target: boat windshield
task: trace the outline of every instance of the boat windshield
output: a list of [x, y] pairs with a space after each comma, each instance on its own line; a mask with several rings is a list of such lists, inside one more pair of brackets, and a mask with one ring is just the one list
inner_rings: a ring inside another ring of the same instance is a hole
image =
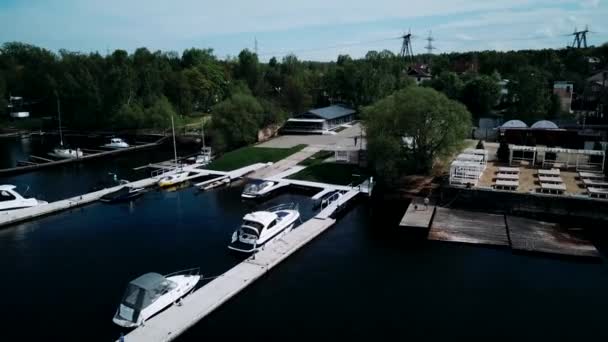
[[11, 201], [16, 199], [16, 197], [7, 191], [0, 191], [0, 202]]
[[242, 228], [248, 228], [256, 232], [256, 235], [259, 235], [263, 228], [263, 226], [261, 223], [253, 221], [248, 220], [244, 220], [242, 224]]
[[157, 274], [147, 274], [135, 280], [129, 284], [123, 298], [122, 303], [124, 305], [137, 310], [142, 310], [157, 300], [161, 296], [177, 287], [176, 283]]

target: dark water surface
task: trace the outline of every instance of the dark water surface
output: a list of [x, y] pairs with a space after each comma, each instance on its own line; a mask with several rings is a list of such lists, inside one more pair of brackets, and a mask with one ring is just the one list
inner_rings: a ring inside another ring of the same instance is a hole
[[[462, 337], [485, 339], [531, 340], [606, 341], [608, 337], [605, 321], [608, 304], [608, 269], [604, 263], [514, 254], [509, 250], [421, 241], [395, 232], [395, 225], [406, 206], [392, 206], [361, 201], [345, 214], [334, 226], [188, 331], [178, 341], [289, 340], [412, 340], [458, 340]], [[4, 296], [0, 306], [0, 341], [113, 341], [122, 332], [111, 320], [127, 282], [146, 272], [166, 273], [197, 266], [208, 276], [220, 274], [242, 260], [226, 249], [231, 234], [245, 213], [256, 205], [239, 199], [240, 187], [204, 193], [188, 188], [173, 192], [153, 191], [132, 204], [107, 205], [94, 204], [5, 229], [0, 230], [0, 291]], [[89, 187], [108, 170], [118, 168], [131, 178], [139, 176], [129, 171], [132, 167], [165, 159], [171, 152], [161, 150], [33, 173], [1, 179], [0, 183], [26, 183], [48, 199], [60, 199], [66, 192], [74, 195]], [[287, 193], [261, 205], [296, 201], [305, 219], [312, 215], [310, 201], [306, 196]]]

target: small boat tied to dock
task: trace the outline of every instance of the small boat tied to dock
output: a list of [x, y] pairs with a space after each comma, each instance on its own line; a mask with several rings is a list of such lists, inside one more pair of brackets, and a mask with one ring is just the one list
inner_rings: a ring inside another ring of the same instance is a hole
[[157, 273], [147, 273], [135, 279], [129, 283], [113, 319], [113, 322], [123, 327], [132, 328], [142, 325], [146, 320], [155, 315], [169, 306], [176, 303], [191, 292], [200, 281], [201, 277], [199, 267], [177, 272], [166, 275], [162, 275]]

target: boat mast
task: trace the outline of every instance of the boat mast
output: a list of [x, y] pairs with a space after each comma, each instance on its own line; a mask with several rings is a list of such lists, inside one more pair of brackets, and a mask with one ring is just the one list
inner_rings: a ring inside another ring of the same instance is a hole
[[174, 154], [176, 169], [178, 165], [178, 164], [176, 148], [176, 143], [175, 132], [173, 116], [171, 116], [172, 130], [173, 136], [173, 140]]
[[59, 126], [60, 144], [61, 147], [63, 147], [63, 141], [61, 123], [60, 104], [59, 96], [58, 95], [56, 91], [55, 94], [57, 102], [57, 107]]
[[205, 140], [204, 125], [205, 123], [203, 119], [202, 126], [202, 146], [203, 150], [204, 150], [206, 146], [205, 145]]

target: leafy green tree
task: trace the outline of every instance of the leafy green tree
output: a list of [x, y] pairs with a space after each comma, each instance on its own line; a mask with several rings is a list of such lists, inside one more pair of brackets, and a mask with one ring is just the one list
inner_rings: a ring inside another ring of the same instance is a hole
[[462, 101], [473, 115], [475, 118], [479, 118], [489, 114], [491, 110], [498, 102], [500, 95], [500, 88], [497, 82], [494, 78], [483, 75], [474, 78], [465, 84], [462, 93]]
[[263, 108], [253, 95], [237, 93], [213, 107], [212, 128], [214, 131], [214, 139], [221, 135], [222, 142], [215, 146], [216, 150], [224, 148], [231, 149], [253, 143], [257, 141], [257, 135], [258, 131], [261, 127], [263, 119]]
[[508, 87], [511, 105], [510, 108], [511, 116], [520, 118], [525, 121], [533, 121], [545, 117], [547, 110], [549, 96], [549, 84], [543, 72], [537, 68], [529, 67], [525, 67], [520, 70]]
[[246, 82], [248, 86], [252, 90], [256, 88], [261, 76], [260, 71], [258, 56], [254, 53], [246, 49], [239, 52], [238, 60], [235, 73], [236, 77]]
[[113, 115], [111, 123], [115, 128], [122, 129], [136, 129], [144, 127], [145, 123], [145, 115], [142, 107], [137, 103], [126, 104], [126, 103], [121, 106], [117, 112]]
[[171, 104], [166, 97], [162, 96], [155, 101], [152, 105], [144, 110], [144, 119], [143, 123], [146, 128], [168, 129], [171, 125], [171, 117], [174, 117], [175, 124], [179, 127], [179, 119], [176, 114]]
[[436, 77], [431, 80], [427, 85], [434, 89], [445, 94], [449, 98], [455, 100], [460, 100], [464, 86], [464, 84], [460, 78], [456, 73], [452, 72], [444, 71]]
[[412, 172], [429, 172], [436, 157], [450, 152], [470, 133], [471, 123], [471, 115], [462, 104], [449, 99], [444, 95], [430, 88], [418, 87], [408, 87], [385, 98], [364, 109], [364, 114], [369, 153], [379, 175], [389, 182], [394, 181], [403, 171]]

